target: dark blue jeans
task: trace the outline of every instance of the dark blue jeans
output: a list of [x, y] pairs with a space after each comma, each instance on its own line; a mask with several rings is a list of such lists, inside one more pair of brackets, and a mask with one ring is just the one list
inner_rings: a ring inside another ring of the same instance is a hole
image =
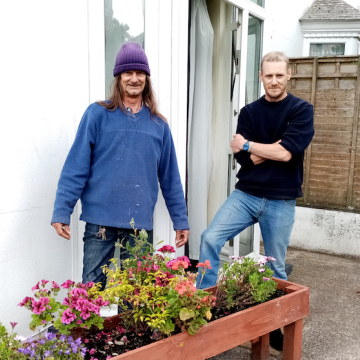
[[[102, 283], [102, 291], [106, 285], [106, 276], [103, 272], [101, 267], [104, 265], [110, 265], [108, 261], [114, 257], [115, 247], [115, 243], [119, 240], [124, 245], [129, 241], [131, 246], [135, 245], [134, 238], [130, 235], [135, 233], [132, 229], [117, 228], [86, 223], [85, 231], [83, 240], [84, 244], [83, 273], [82, 279], [83, 283], [89, 282]], [[120, 248], [120, 260], [125, 260], [129, 255], [126, 249]], [[148, 242], [152, 243], [152, 230], [148, 232]]]

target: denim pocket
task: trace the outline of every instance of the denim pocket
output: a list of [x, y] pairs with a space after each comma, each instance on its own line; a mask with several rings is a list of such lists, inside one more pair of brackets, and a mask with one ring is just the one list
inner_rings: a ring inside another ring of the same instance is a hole
[[285, 199], [287, 200], [282, 200], [285, 205], [290, 206], [295, 206], [296, 204], [296, 199]]

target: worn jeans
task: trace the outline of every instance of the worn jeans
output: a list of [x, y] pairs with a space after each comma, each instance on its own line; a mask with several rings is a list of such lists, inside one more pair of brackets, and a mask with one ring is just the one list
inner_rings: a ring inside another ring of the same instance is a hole
[[[232, 193], [218, 211], [210, 225], [203, 233], [201, 237], [200, 256], [199, 263], [209, 259], [212, 269], [207, 269], [201, 284], [201, 288], [213, 287], [216, 283], [220, 259], [219, 254], [226, 241], [231, 239], [249, 226], [259, 222], [263, 239], [266, 256], [273, 256], [277, 261], [271, 263], [271, 268], [274, 272], [274, 277], [281, 279], [286, 280], [287, 276], [285, 272], [285, 257], [295, 217], [295, 199], [287, 200], [274, 200], [253, 196], [236, 189]], [[197, 284], [200, 284], [201, 274], [199, 271]]]
[[[110, 265], [108, 261], [114, 257], [115, 248], [115, 244], [118, 240], [122, 241], [124, 238], [123, 245], [125, 245], [128, 240], [131, 246], [135, 246], [135, 239], [130, 235], [135, 233], [132, 229], [119, 228], [97, 225], [89, 223], [86, 223], [85, 231], [83, 240], [84, 244], [83, 273], [82, 279], [83, 283], [89, 282], [102, 283], [102, 291], [106, 285], [106, 276], [103, 272], [101, 267], [104, 265]], [[120, 252], [120, 260], [125, 260], [129, 255], [127, 250], [121, 247]], [[148, 231], [148, 242], [152, 243], [152, 231]]]

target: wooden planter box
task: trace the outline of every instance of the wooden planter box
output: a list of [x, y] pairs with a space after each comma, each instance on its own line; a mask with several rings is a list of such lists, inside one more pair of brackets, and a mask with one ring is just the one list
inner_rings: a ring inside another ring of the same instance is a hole
[[[278, 284], [278, 288], [285, 291], [286, 295], [281, 297], [239, 312], [214, 321], [202, 327], [199, 333], [190, 336], [187, 331], [110, 359], [115, 360], [157, 360], [161, 359], [182, 360], [186, 359], [193, 360], [204, 360], [247, 342], [252, 341], [252, 360], [269, 360], [269, 332], [284, 326], [284, 343], [283, 360], [301, 360], [302, 334], [303, 318], [309, 314], [309, 288], [285, 281], [274, 279]], [[104, 329], [116, 328], [121, 314], [104, 320]], [[206, 290], [214, 292], [214, 287]]]

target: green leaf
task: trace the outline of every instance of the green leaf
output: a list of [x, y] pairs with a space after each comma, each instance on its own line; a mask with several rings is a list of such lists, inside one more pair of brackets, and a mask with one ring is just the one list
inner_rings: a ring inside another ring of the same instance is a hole
[[195, 312], [193, 310], [189, 310], [186, 308], [182, 308], [180, 311], [179, 316], [182, 321], [184, 321], [194, 317], [195, 316]]

